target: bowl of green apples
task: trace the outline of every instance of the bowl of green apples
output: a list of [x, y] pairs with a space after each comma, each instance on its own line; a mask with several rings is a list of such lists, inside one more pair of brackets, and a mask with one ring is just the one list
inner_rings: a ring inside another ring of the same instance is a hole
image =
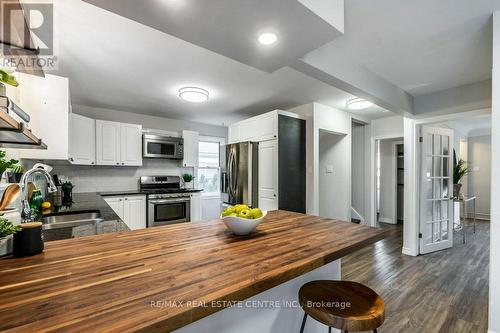
[[255, 231], [257, 226], [260, 224], [267, 214], [267, 212], [263, 211], [258, 208], [251, 208], [247, 205], [241, 204], [236, 205], [227, 207], [221, 214], [221, 218], [227, 228], [237, 235], [247, 235]]

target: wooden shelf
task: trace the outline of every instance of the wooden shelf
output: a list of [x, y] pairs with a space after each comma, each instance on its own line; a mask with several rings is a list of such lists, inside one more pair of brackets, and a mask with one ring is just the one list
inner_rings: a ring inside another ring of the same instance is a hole
[[43, 143], [41, 139], [37, 138], [29, 129], [25, 127], [23, 123], [16, 120], [8, 114], [0, 110], [0, 147], [5, 148], [16, 148], [39, 149], [47, 149], [47, 145]]

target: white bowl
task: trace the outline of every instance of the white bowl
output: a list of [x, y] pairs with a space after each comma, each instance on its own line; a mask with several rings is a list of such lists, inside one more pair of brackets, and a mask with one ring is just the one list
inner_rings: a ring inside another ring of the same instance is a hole
[[234, 234], [239, 235], [247, 235], [255, 231], [256, 227], [260, 224], [267, 215], [267, 211], [263, 211], [263, 216], [257, 219], [246, 219], [238, 217], [231, 216], [221, 217], [222, 220], [229, 230], [231, 230]]

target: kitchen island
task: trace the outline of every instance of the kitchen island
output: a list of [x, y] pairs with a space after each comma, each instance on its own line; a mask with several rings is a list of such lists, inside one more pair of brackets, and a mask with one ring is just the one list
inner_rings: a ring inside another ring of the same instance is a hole
[[169, 332], [177, 329], [181, 332], [230, 332], [236, 329], [240, 332], [283, 332], [282, 328], [297, 329], [301, 319], [300, 310], [292, 304], [235, 303], [239, 301], [266, 299], [277, 301], [296, 298], [297, 283], [314, 278], [340, 279], [340, 258], [385, 237], [382, 230], [354, 224], [283, 211], [274, 211], [269, 213], [254, 235], [243, 237], [234, 237], [219, 220], [204, 221], [45, 243], [45, 252], [34, 257], [17, 259], [2, 259], [0, 265], [0, 330], [12, 329], [19, 332], [50, 331], [73, 332], [135, 332]]

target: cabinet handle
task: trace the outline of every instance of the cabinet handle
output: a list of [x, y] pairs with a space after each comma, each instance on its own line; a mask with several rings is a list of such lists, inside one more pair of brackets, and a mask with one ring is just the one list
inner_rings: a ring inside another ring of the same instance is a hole
[[120, 163], [123, 165], [125, 165], [125, 163]]
[[121, 163], [116, 163], [116, 165], [119, 165]]
[[94, 165], [95, 163], [96, 162], [91, 162], [91, 165]]
[[128, 198], [123, 199], [126, 200], [128, 200]]
[[69, 161], [72, 162], [75, 160], [73, 158], [69, 158]]
[[274, 197], [277, 197], [276, 193], [275, 195], [274, 193]]

